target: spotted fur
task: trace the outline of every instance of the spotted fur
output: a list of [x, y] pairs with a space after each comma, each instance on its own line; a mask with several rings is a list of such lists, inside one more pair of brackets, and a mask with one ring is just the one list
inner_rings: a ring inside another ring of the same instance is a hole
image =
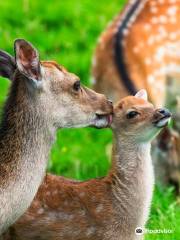
[[[144, 88], [148, 91], [149, 100], [152, 101], [155, 106], [159, 107], [163, 106], [170, 107], [174, 114], [174, 128], [177, 136], [180, 135], [180, 130], [177, 117], [179, 113], [176, 107], [176, 99], [180, 94], [180, 32], [179, 28], [180, 20], [180, 0], [143, 0], [139, 1], [133, 0], [129, 0], [124, 9], [112, 21], [99, 38], [93, 59], [92, 68], [93, 81], [94, 89], [104, 93], [110, 98], [115, 101], [139, 89]], [[179, 192], [180, 188], [180, 154], [178, 157], [178, 164], [175, 165], [176, 160], [172, 159], [171, 164], [166, 165], [169, 160], [169, 156], [176, 156], [180, 148], [178, 137], [176, 143], [177, 148], [160, 149], [154, 144], [154, 152], [159, 154], [154, 154], [154, 162], [157, 163], [157, 178], [163, 183], [172, 182], [170, 175], [175, 175], [179, 172], [176, 182]], [[168, 139], [173, 139], [173, 136]], [[164, 172], [163, 176], [160, 175]], [[173, 173], [175, 170], [176, 174]]]
[[[142, 236], [135, 236], [135, 228], [139, 226], [143, 228], [148, 218], [152, 195], [154, 179], [153, 170], [150, 153], [150, 141], [160, 130], [152, 123], [162, 118], [162, 114], [149, 103], [145, 99], [146, 95], [141, 93], [135, 97], [128, 97], [124, 99], [115, 106], [112, 126], [114, 139], [112, 157], [112, 166], [107, 176], [102, 178], [81, 182], [68, 179], [63, 177], [51, 175], [47, 175], [36, 196], [31, 206], [15, 225], [11, 227], [2, 240], [32, 240], [36, 239], [41, 240], [64, 240], [62, 239], [71, 240], [133, 240], [142, 239]], [[138, 117], [130, 120], [127, 120], [126, 113], [135, 108], [139, 113]]]

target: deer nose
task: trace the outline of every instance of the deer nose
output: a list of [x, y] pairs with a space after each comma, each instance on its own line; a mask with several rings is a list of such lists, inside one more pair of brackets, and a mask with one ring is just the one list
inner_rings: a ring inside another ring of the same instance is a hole
[[113, 102], [113, 101], [109, 99], [108, 100], [109, 104], [111, 104], [112, 106]]
[[171, 117], [171, 115], [172, 115], [168, 109], [164, 108], [160, 109], [157, 111], [162, 115], [164, 116], [162, 117]]

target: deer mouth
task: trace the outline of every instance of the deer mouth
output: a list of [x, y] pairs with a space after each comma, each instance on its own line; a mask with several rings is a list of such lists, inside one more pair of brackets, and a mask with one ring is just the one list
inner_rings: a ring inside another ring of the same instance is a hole
[[163, 116], [163, 117], [159, 119], [152, 123], [157, 127], [160, 128], [162, 128], [168, 125], [169, 121], [171, 117], [171, 115], [167, 115], [169, 116]]
[[93, 126], [97, 128], [102, 128], [109, 127], [111, 125], [112, 121], [112, 114], [102, 114], [96, 113], [95, 118], [95, 120]]

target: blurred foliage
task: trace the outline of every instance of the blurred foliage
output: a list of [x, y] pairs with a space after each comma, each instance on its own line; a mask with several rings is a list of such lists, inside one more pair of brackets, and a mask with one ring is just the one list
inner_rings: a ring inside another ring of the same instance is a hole
[[[84, 84], [90, 85], [90, 72], [91, 60], [98, 36], [103, 31], [107, 24], [120, 10], [126, 1], [124, 0], [115, 0], [111, 1], [107, 0], [102, 1], [80, 0], [68, 0], [64, 1], [56, 0], [52, 1], [48, 0], [46, 1], [41, 0], [37, 1], [21, 0], [0, 1], [0, 7], [1, 11], [0, 18], [0, 47], [13, 55], [13, 41], [17, 38], [25, 38], [34, 44], [39, 51], [42, 60], [55, 60], [79, 76]], [[69, 177], [80, 179], [88, 179], [94, 177], [105, 175], [110, 165], [110, 160], [112, 135], [109, 129], [100, 130], [85, 128], [87, 129], [62, 130], [58, 132], [56, 144], [54, 144], [49, 163], [49, 171]], [[151, 229], [168, 228], [174, 230], [174, 234], [168, 235], [147, 235], [145, 239], [157, 239], [155, 240], [165, 239], [178, 240], [180, 235], [179, 229], [180, 221], [180, 209], [177, 200], [175, 199], [171, 188], [164, 189], [157, 187], [155, 191], [153, 205], [149, 222], [147, 227]], [[0, 78], [0, 103], [4, 102], [9, 83], [6, 79]]]

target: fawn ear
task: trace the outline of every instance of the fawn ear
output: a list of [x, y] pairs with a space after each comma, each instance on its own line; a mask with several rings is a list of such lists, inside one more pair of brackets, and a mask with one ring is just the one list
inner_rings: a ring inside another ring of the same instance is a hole
[[143, 99], [146, 101], [148, 100], [147, 91], [144, 89], [142, 89], [136, 93], [135, 97]]
[[13, 76], [16, 69], [16, 66], [14, 57], [5, 52], [1, 50], [0, 51], [0, 76], [7, 78], [11, 80], [13, 80]]
[[19, 71], [29, 79], [32, 80], [35, 85], [39, 86], [41, 82], [41, 67], [39, 58], [39, 54], [37, 50], [28, 42], [23, 39], [16, 39], [14, 43], [15, 58], [17, 67]]

